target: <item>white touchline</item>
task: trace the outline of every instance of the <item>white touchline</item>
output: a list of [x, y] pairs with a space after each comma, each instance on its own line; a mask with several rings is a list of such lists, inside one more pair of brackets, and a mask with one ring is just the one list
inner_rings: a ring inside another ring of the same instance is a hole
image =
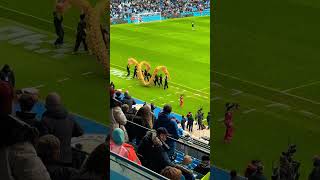
[[257, 109], [250, 109], [242, 112], [243, 114], [247, 114], [256, 110]]
[[234, 89], [231, 90], [235, 92], [230, 95], [234, 96], [242, 93], [242, 91]]
[[86, 72], [84, 73], [80, 74], [84, 76], [87, 75], [94, 73], [92, 72]]
[[63, 79], [57, 80], [57, 82], [61, 82], [71, 79], [69, 78], [65, 78]]
[[32, 87], [36, 89], [44, 87], [45, 85], [42, 84], [34, 87]]
[[272, 91], [289, 96], [311, 103], [320, 105], [320, 102], [315, 101], [310, 99], [295, 95], [285, 92], [283, 92], [280, 90], [270, 87], [265, 86], [257, 83], [245, 80], [243, 80], [237, 77], [223, 73], [215, 71], [211, 71], [213, 72], [220, 75], [234, 79], [245, 83], [249, 84], [266, 89]]
[[312, 85], [314, 85], [320, 83], [320, 81], [316, 81], [309, 83], [295, 87], [284, 90], [281, 91], [283, 92], [287, 92], [292, 90], [301, 88], [306, 87]]
[[[23, 12], [13, 9], [5, 7], [0, 5], [0, 8], [16, 13], [21, 15], [31, 17], [33, 18], [41, 21], [44, 22], [51, 24], [53, 24], [53, 22], [46, 19], [40, 18], [27, 13]], [[63, 26], [67, 29], [71, 29], [70, 30], [74, 31], [74, 28], [68, 27], [70, 26], [65, 26], [65, 25]]]
[[305, 110], [301, 110], [298, 112], [300, 112], [306, 116], [309, 117], [315, 117], [320, 118], [320, 116], [311, 112]]

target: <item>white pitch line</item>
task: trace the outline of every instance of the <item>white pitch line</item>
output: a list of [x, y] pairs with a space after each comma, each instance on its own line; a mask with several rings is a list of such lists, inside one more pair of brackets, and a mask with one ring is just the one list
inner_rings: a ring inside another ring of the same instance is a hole
[[[31, 17], [33, 18], [41, 21], [44, 22], [51, 24], [53, 24], [53, 22], [46, 19], [40, 18], [27, 13], [22, 12], [17, 10], [5, 7], [0, 5], [0, 8], [16, 13], [20, 14], [21, 15]], [[73, 30], [75, 29], [68, 26], [64, 26], [66, 25], [63, 26], [67, 29]]]
[[283, 92], [287, 92], [292, 90], [301, 88], [316, 84], [320, 83], [320, 81], [317, 81], [309, 83], [306, 84], [291, 88], [281, 91]]
[[87, 75], [94, 73], [92, 72], [86, 72], [84, 73], [80, 74], [84, 76]]
[[46, 86], [42, 84], [34, 87], [32, 88], [38, 89], [43, 87]]
[[312, 118], [313, 117], [319, 117], [319, 116], [311, 112], [304, 110], [302, 110], [298, 111], [308, 117]]
[[224, 117], [219, 119], [216, 121], [221, 122], [225, 120], [225, 118]]
[[218, 87], [224, 87], [222, 85], [218, 83], [212, 82], [211, 84]]
[[71, 79], [69, 78], [65, 78], [63, 79], [57, 80], [57, 82], [61, 83], [61, 82]]
[[257, 109], [250, 109], [242, 112], [243, 114], [247, 114], [256, 110]]
[[235, 92], [230, 95], [234, 96], [242, 93], [242, 91], [234, 89], [231, 90]]
[[264, 107], [283, 107], [287, 109], [290, 109], [290, 106], [286, 104], [278, 103], [271, 103], [273, 104], [269, 104]]
[[171, 96], [171, 94], [167, 94], [169, 95], [165, 95], [167, 96]]
[[215, 97], [210, 99], [213, 101], [218, 100], [222, 98], [220, 97]]
[[237, 77], [227, 74], [215, 71], [211, 71], [222, 76], [228, 77], [242, 82], [248, 84], [249, 84], [262, 88], [272, 91], [282, 94], [292, 97], [308, 102], [315, 104], [316, 104], [320, 105], [320, 102], [315, 101], [310, 99], [295, 95], [285, 92], [283, 92], [280, 90], [270, 87], [266, 86], [253, 82], [241, 79]]

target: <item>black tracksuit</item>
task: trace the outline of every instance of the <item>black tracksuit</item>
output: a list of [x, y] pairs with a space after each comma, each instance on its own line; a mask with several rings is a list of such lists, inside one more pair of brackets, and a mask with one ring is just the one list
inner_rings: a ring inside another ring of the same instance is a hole
[[63, 23], [63, 16], [60, 16], [60, 19], [55, 13], [54, 16], [54, 23], [56, 34], [59, 37], [56, 40], [54, 44], [55, 46], [60, 45], [62, 45], [64, 41], [64, 31], [62, 21]]
[[83, 18], [78, 24], [77, 31], [76, 41], [75, 45], [74, 52], [77, 52], [80, 46], [81, 42], [83, 43], [85, 51], [88, 51], [88, 48], [86, 42], [86, 33], [85, 31], [86, 27], [86, 23]]

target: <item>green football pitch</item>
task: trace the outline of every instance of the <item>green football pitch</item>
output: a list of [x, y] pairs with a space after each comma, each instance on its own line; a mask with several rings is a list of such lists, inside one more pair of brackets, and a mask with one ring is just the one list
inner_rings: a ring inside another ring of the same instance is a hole
[[[278, 163], [281, 152], [286, 151], [289, 144], [297, 144], [297, 152], [294, 157], [301, 162], [301, 179], [306, 179], [312, 168], [312, 159], [314, 155], [319, 154], [320, 120], [320, 93], [319, 59], [320, 25], [318, 21], [320, 14], [320, 3], [316, 1], [289, 0], [285, 1], [261, 1], [246, 0], [242, 1], [220, 1], [216, 8], [217, 12], [214, 16], [213, 29], [213, 48], [212, 56], [214, 63], [213, 96], [214, 100], [212, 104], [215, 123], [211, 134], [214, 138], [211, 147], [214, 154], [213, 160], [216, 166], [226, 169], [235, 169], [242, 173], [250, 160], [259, 159], [263, 161], [266, 169], [266, 175], [270, 178], [273, 161]], [[235, 102], [240, 104], [240, 109], [234, 113], [234, 119], [235, 131], [233, 140], [231, 144], [224, 144], [223, 139], [225, 128], [223, 123], [224, 107], [225, 102]]]
[[[107, 109], [107, 105], [106, 81], [102, 66], [96, 61], [95, 57], [80, 52], [78, 55], [72, 55], [71, 53], [75, 40], [75, 30], [78, 20], [79, 11], [73, 8], [65, 15], [64, 23], [66, 32], [65, 41], [65, 46], [60, 49], [55, 49], [52, 42], [56, 38], [52, 21], [52, 17], [53, 1], [22, 1], [12, 0], [8, 1], [0, 0], [0, 27], [1, 31], [0, 46], [1, 51], [0, 60], [0, 65], [9, 64], [16, 74], [16, 88], [37, 87], [40, 91], [40, 96], [43, 101], [45, 97], [49, 92], [56, 92], [60, 94], [65, 105], [70, 111], [100, 122], [106, 124]], [[17, 34], [27, 31], [26, 35], [22, 36]], [[36, 41], [38, 40], [41, 35], [40, 43]]]
[[[173, 112], [185, 115], [190, 111], [194, 113], [202, 106], [206, 115], [210, 108], [210, 81], [210, 17], [193, 17], [191, 18], [176, 19], [150, 23], [115, 25], [111, 26], [111, 42], [110, 46], [111, 60], [111, 79], [115, 84], [117, 89], [128, 90], [131, 95], [136, 98], [149, 103], [153, 103], [160, 108], [167, 103], [173, 105]], [[127, 78], [126, 66], [129, 58], [135, 58], [138, 62], [145, 61], [149, 62], [151, 66], [151, 74], [156, 66], [163, 65], [167, 67], [170, 74], [169, 86], [168, 90], [152, 85], [147, 87], [143, 86], [139, 80], [132, 78], [134, 66], [131, 67], [131, 75]], [[184, 94], [184, 107], [179, 108], [179, 96]], [[195, 22], [195, 30], [192, 30], [191, 23]]]

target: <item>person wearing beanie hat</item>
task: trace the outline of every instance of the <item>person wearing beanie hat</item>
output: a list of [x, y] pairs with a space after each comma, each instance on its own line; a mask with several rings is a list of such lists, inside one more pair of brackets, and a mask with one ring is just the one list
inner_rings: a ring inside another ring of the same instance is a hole
[[122, 129], [118, 128], [115, 128], [112, 132], [110, 143], [110, 151], [111, 151], [127, 159], [140, 165], [141, 165], [141, 163], [135, 151], [133, 146], [129, 144], [125, 143], [125, 135]]
[[42, 116], [42, 122], [47, 129], [48, 133], [58, 137], [61, 143], [60, 149], [61, 153], [61, 161], [67, 163], [71, 163], [72, 159], [71, 138], [76, 137], [83, 135], [83, 130], [78, 123], [74, 120], [74, 116], [68, 113], [68, 111], [63, 107], [62, 102], [60, 96], [56, 93], [50, 93], [46, 98], [45, 107], [46, 105], [46, 110]]
[[112, 133], [112, 139], [115, 143], [116, 144], [120, 146], [121, 145], [124, 143], [124, 134], [123, 130], [119, 128], [115, 128]]

